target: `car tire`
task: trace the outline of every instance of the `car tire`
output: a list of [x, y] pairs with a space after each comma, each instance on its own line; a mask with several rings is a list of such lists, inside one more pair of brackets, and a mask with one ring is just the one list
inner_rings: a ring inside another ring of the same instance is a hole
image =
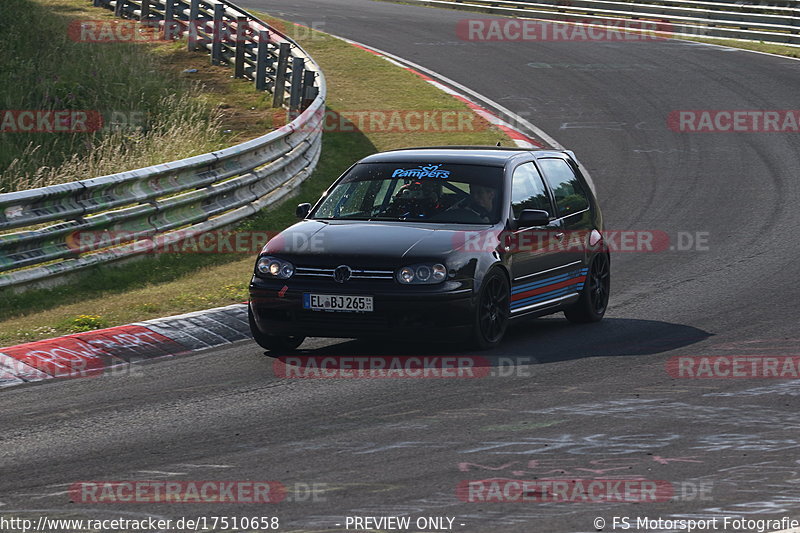
[[263, 348], [272, 352], [279, 353], [291, 352], [297, 349], [305, 339], [305, 337], [299, 336], [277, 336], [267, 335], [261, 332], [256, 323], [253, 314], [252, 310], [248, 305], [248, 316], [251, 333], [257, 344]]
[[474, 313], [473, 328], [473, 345], [480, 349], [489, 349], [499, 345], [507, 329], [510, 316], [510, 291], [508, 279], [499, 269], [493, 269], [485, 276], [478, 297]]
[[594, 256], [590, 264], [586, 279], [578, 301], [563, 311], [569, 321], [576, 323], [588, 323], [601, 321], [607, 309], [610, 291], [610, 259], [608, 254], [602, 253]]

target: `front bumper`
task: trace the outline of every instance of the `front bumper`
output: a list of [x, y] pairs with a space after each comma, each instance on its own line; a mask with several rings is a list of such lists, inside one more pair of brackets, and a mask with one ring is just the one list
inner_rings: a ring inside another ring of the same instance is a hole
[[[256, 325], [262, 334], [278, 336], [309, 336], [351, 338], [356, 337], [412, 337], [459, 331], [469, 327], [472, 321], [474, 300], [472, 287], [459, 282], [446, 282], [439, 286], [409, 287], [394, 285], [390, 288], [383, 284], [346, 285], [302, 280], [274, 281], [254, 277], [250, 287], [250, 306]], [[312, 311], [303, 308], [303, 297], [304, 293], [312, 293], [373, 296], [373, 312], [345, 312]]]

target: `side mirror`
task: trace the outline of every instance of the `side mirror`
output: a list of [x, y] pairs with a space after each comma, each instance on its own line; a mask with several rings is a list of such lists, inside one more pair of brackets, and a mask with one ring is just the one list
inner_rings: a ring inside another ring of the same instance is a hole
[[519, 228], [523, 228], [539, 226], [546, 226], [550, 221], [550, 216], [548, 212], [543, 210], [525, 209], [520, 214], [516, 222]]
[[295, 214], [297, 218], [301, 219], [305, 219], [309, 212], [312, 207], [310, 203], [302, 203], [297, 206]]

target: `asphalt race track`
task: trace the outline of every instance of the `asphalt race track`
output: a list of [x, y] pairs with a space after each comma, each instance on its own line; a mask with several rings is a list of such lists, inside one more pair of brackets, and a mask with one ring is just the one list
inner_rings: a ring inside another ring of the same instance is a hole
[[[380, 48], [438, 72], [507, 107], [576, 152], [596, 183], [609, 230], [661, 230], [689, 250], [613, 254], [612, 305], [602, 324], [571, 326], [561, 315], [516, 325], [500, 349], [480, 355], [490, 360], [492, 376], [480, 379], [278, 379], [271, 360], [251, 341], [174, 360], [133, 367], [128, 375], [15, 387], [0, 394], [0, 512], [24, 516], [82, 517], [148, 516], [279, 516], [282, 531], [344, 531], [347, 516], [454, 517], [453, 531], [570, 533], [594, 531], [597, 516], [606, 520], [604, 531], [614, 531], [613, 517], [684, 518], [800, 518], [800, 383], [789, 379], [674, 379], [667, 373], [667, 361], [674, 356], [799, 355], [800, 137], [797, 133], [678, 133], [667, 128], [667, 117], [674, 110], [797, 110], [800, 61], [680, 41], [622, 42], [469, 42], [458, 39], [455, 25], [469, 13], [360, 0], [243, 0], [243, 5]], [[70, 503], [67, 490], [74, 481], [137, 479], [202, 480], [278, 480], [290, 489], [288, 500], [274, 505], [212, 504]], [[620, 476], [670, 482], [673, 495], [661, 502], [463, 502], [455, 494], [460, 482], [481, 479], [615, 478]], [[448, 352], [445, 346], [371, 344], [314, 339], [303, 344], [307, 354], [415, 355]]]

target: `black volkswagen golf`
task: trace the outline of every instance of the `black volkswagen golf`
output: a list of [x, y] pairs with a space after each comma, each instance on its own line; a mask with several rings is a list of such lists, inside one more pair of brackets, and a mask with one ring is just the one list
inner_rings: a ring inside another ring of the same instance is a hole
[[308, 336], [356, 338], [455, 334], [470, 339], [475, 347], [490, 348], [501, 342], [510, 320], [562, 312], [573, 322], [598, 322], [607, 310], [610, 282], [610, 258], [604, 243], [602, 218], [593, 185], [581, 171], [572, 152], [491, 147], [441, 147], [398, 150], [371, 155], [354, 164], [328, 190], [315, 205], [301, 204], [296, 208], [300, 221], [271, 239], [259, 254], [250, 286], [249, 320], [254, 338], [264, 348], [277, 351], [293, 350]]

